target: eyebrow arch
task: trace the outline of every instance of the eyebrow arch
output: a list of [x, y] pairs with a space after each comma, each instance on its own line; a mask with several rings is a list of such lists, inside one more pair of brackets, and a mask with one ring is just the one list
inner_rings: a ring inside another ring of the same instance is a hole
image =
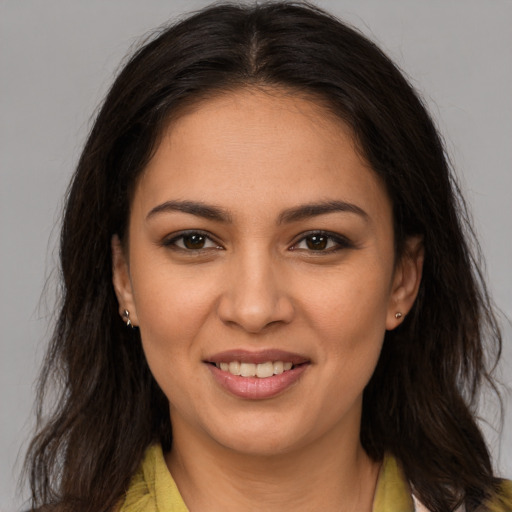
[[232, 222], [231, 214], [222, 208], [200, 202], [188, 201], [170, 200], [159, 205], [150, 210], [145, 219], [148, 220], [155, 215], [165, 212], [182, 212], [205, 218], [214, 221], [228, 223]]
[[277, 223], [280, 224], [294, 222], [321, 215], [337, 212], [345, 212], [357, 214], [365, 220], [369, 219], [368, 214], [360, 207], [354, 204], [338, 200], [332, 200], [323, 202], [307, 204], [285, 210], [279, 215]]

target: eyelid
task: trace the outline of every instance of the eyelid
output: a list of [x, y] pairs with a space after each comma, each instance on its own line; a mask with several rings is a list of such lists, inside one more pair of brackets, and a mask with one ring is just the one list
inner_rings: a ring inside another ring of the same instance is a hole
[[[215, 238], [212, 234], [206, 231], [199, 229], [189, 229], [173, 233], [165, 237], [162, 241], [161, 245], [168, 248], [180, 251], [191, 253], [197, 253], [203, 251], [214, 249], [225, 249]], [[197, 249], [190, 249], [183, 247], [178, 246], [176, 243], [179, 240], [187, 236], [188, 235], [199, 235], [203, 236], [215, 245], [217, 247], [208, 247]]]
[[[299, 234], [289, 248], [290, 251], [299, 250], [318, 255], [332, 253], [342, 249], [354, 248], [355, 244], [345, 236], [339, 233], [323, 230], [311, 230]], [[217, 241], [215, 236], [208, 232], [200, 229], [189, 229], [173, 233], [167, 236], [162, 240], [161, 245], [168, 248], [189, 253], [196, 253], [213, 249], [224, 249], [223, 245]], [[333, 247], [316, 251], [312, 249], [298, 249], [297, 246], [310, 236], [325, 236], [337, 245]], [[216, 246], [196, 249], [190, 249], [178, 246], [176, 242], [181, 239], [189, 235], [199, 235], [203, 236]]]
[[[334, 232], [322, 230], [311, 230], [298, 235], [289, 250], [300, 250], [319, 255], [332, 253], [338, 251], [338, 250], [354, 248], [355, 244], [345, 236]], [[295, 247], [307, 238], [314, 235], [319, 236], [325, 236], [334, 242], [337, 246], [322, 250], [302, 249], [298, 249]]]

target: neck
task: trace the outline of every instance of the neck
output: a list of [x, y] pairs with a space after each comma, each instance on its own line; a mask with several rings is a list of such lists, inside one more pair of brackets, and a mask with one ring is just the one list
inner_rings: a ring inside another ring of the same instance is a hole
[[172, 451], [166, 455], [167, 464], [190, 511], [226, 512], [235, 510], [279, 512], [285, 510], [310, 511], [313, 503], [315, 510], [343, 512], [371, 512], [379, 468], [378, 464], [369, 458], [356, 438], [329, 433], [307, 446], [274, 455], [256, 455], [237, 452], [190, 432], [183, 432], [178, 427], [174, 432], [174, 443]]

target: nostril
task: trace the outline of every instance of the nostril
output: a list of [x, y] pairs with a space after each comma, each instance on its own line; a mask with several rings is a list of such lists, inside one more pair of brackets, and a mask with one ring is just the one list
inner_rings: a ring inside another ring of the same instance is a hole
[[250, 333], [257, 333], [289, 323], [293, 317], [293, 307], [289, 304], [285, 304], [286, 300], [282, 298], [280, 300], [268, 301], [259, 300], [259, 303], [256, 299], [250, 304], [245, 304], [232, 300], [224, 300], [219, 306], [218, 313], [220, 318], [225, 325], [240, 327]]

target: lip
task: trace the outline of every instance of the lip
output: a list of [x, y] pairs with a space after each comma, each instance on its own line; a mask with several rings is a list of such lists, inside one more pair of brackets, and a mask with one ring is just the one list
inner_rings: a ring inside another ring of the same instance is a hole
[[257, 364], [264, 363], [270, 361], [277, 361], [290, 362], [295, 365], [298, 365], [309, 362], [308, 358], [296, 353], [293, 353], [276, 349], [268, 349], [255, 352], [242, 349], [236, 349], [232, 350], [221, 352], [205, 358], [204, 362], [211, 363], [228, 363], [234, 361]]
[[[294, 385], [310, 365], [310, 360], [301, 355], [280, 350], [271, 349], [255, 352], [244, 350], [234, 350], [218, 353], [204, 360], [215, 381], [222, 389], [239, 398], [250, 400], [262, 400], [272, 398], [283, 393]], [[270, 361], [292, 362], [295, 367], [280, 374], [264, 378], [236, 376], [215, 366], [216, 363], [227, 363], [237, 361], [256, 364], [264, 363]]]

